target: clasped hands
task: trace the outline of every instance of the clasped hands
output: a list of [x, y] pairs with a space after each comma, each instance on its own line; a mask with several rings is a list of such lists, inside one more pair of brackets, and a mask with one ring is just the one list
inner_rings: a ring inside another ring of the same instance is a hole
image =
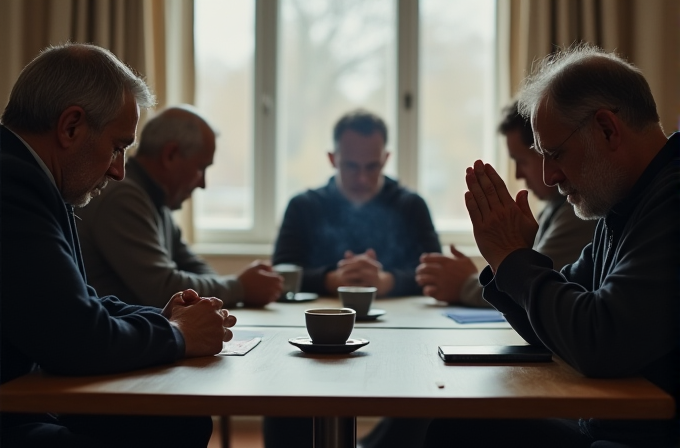
[[450, 248], [452, 256], [450, 257], [440, 253], [426, 253], [420, 256], [420, 264], [416, 269], [416, 281], [423, 289], [423, 294], [434, 298], [437, 300], [447, 302], [453, 304], [460, 302], [461, 289], [470, 276], [478, 273], [477, 268], [471, 259], [464, 254], [457, 250], [455, 246], [451, 243]]
[[505, 184], [492, 166], [477, 159], [472, 167], [467, 167], [465, 178], [468, 190], [465, 194], [465, 202], [473, 227], [473, 234], [480, 252], [495, 273], [503, 260], [512, 252], [518, 249], [532, 247], [538, 228], [538, 224], [531, 211], [528, 201], [528, 190], [520, 190], [514, 200], [510, 194]]
[[337, 269], [328, 273], [325, 280], [327, 289], [332, 292], [336, 291], [339, 286], [373, 286], [377, 287], [377, 295], [385, 295], [394, 287], [394, 278], [391, 273], [383, 271], [382, 264], [378, 261], [376, 252], [370, 248], [365, 252], [361, 254], [355, 254], [349, 250], [345, 251], [344, 258], [337, 263]]
[[186, 357], [209, 356], [220, 352], [223, 347], [222, 341], [226, 342], [232, 339], [233, 335], [230, 329], [236, 324], [236, 318], [227, 310], [222, 308], [223, 304], [222, 300], [214, 297], [200, 297], [197, 292], [191, 289], [187, 289], [173, 295], [162, 311], [162, 315], [168, 319], [170, 323], [179, 329], [184, 337]]

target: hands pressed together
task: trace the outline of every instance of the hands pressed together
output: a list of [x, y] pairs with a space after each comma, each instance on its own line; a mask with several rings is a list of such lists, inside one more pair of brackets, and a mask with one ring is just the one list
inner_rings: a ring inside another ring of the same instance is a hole
[[[518, 193], [516, 199], [512, 198], [505, 184], [492, 166], [479, 160], [472, 166], [467, 168], [465, 178], [468, 190], [465, 194], [465, 202], [472, 222], [474, 236], [481, 254], [495, 272], [505, 257], [515, 250], [532, 247], [538, 227], [528, 204], [528, 193], [525, 189]], [[451, 245], [452, 258], [435, 252], [421, 255], [420, 264], [416, 270], [416, 281], [423, 289], [423, 294], [444, 302], [455, 303], [461, 302], [460, 294], [466, 280], [478, 271], [472, 260]]]
[[533, 215], [529, 206], [527, 190], [522, 190], [517, 194], [516, 199], [512, 198], [505, 184], [492, 166], [477, 160], [472, 167], [467, 168], [465, 178], [468, 190], [465, 194], [465, 202], [472, 222], [474, 236], [480, 251], [495, 273], [503, 260], [512, 252], [518, 249], [532, 247], [538, 228], [538, 224]]
[[369, 248], [364, 254], [355, 254], [351, 251], [346, 251], [343, 259], [338, 262], [336, 270], [329, 272], [326, 276], [326, 288], [330, 291], [336, 291], [339, 286], [372, 286], [377, 287], [377, 295], [385, 295], [394, 287], [394, 277], [388, 272], [383, 271], [382, 264], [378, 261], [377, 256], [374, 250]]
[[185, 357], [194, 357], [214, 355], [222, 350], [224, 342], [231, 340], [233, 335], [230, 329], [236, 322], [236, 318], [229, 314], [228, 310], [222, 309], [223, 301], [214, 297], [200, 297], [197, 292], [192, 289], [188, 289], [174, 294], [161, 313], [175, 326], [180, 330], [184, 337], [185, 343]]

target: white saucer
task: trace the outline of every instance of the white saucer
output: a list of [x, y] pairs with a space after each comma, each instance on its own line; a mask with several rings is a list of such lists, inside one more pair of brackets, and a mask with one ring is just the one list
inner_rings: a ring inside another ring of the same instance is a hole
[[357, 321], [368, 321], [375, 320], [379, 317], [387, 313], [385, 312], [387, 311], [380, 309], [376, 309], [374, 308], [368, 311], [370, 312], [365, 316], [361, 316], [361, 317], [357, 315], [356, 318]]
[[289, 343], [299, 348], [304, 352], [308, 353], [327, 354], [345, 354], [350, 353], [370, 343], [365, 339], [349, 339], [345, 344], [314, 344], [309, 337], [296, 337], [288, 340]]

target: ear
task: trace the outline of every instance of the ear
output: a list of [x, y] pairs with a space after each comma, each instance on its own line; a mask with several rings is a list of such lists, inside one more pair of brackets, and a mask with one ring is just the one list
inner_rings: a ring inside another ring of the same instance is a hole
[[600, 109], [595, 114], [595, 120], [604, 139], [610, 150], [614, 151], [619, 148], [621, 142], [622, 124], [614, 112], [606, 109]]
[[335, 159], [335, 153], [333, 152], [327, 152], [328, 158], [331, 164], [334, 168], [338, 168], [337, 167]]
[[56, 128], [57, 140], [62, 148], [69, 149], [75, 146], [79, 146], [81, 141], [86, 138], [90, 131], [90, 129], [85, 117], [85, 111], [79, 106], [70, 106], [62, 112], [57, 121]]
[[179, 150], [179, 146], [174, 142], [167, 142], [161, 149], [161, 159], [163, 166], [167, 168], [175, 163], [181, 155]]
[[385, 151], [385, 155], [382, 163], [383, 165], [384, 166], [387, 162], [391, 154], [390, 152]]

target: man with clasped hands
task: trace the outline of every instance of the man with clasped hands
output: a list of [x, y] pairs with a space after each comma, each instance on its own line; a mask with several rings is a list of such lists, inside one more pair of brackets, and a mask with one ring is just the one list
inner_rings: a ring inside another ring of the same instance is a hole
[[[464, 197], [480, 252], [489, 264], [480, 275], [485, 299], [502, 312], [516, 331], [530, 344], [546, 346], [576, 370], [590, 377], [612, 378], [641, 375], [679, 400], [680, 383], [678, 321], [680, 295], [678, 273], [680, 262], [680, 132], [667, 138], [661, 127], [652, 93], [640, 70], [615, 55], [585, 44], [549, 56], [526, 82], [519, 99], [520, 113], [531, 118], [536, 150], [544, 157], [544, 178], [546, 185], [557, 185], [582, 219], [598, 219], [593, 242], [584, 248], [579, 260], [557, 272], [549, 258], [531, 249], [538, 226], [530, 210], [525, 190], [513, 199], [493, 167], [478, 160], [466, 172], [467, 191]], [[595, 447], [607, 441], [627, 446], [662, 447], [677, 445], [679, 421], [647, 420], [617, 421], [592, 419], [585, 415], [579, 420], [436, 420], [429, 426], [427, 447]]]
[[[74, 207], [83, 207], [111, 180], [124, 179], [124, 150], [134, 143], [140, 108], [150, 108], [156, 101], [144, 81], [107, 50], [91, 45], [71, 43], [46, 49], [24, 68], [15, 84], [3, 114], [0, 132], [2, 278], [0, 282], [1, 358], [0, 384], [39, 368], [47, 372], [64, 375], [92, 375], [122, 372], [175, 361], [181, 358], [213, 355], [222, 350], [222, 342], [231, 339], [235, 318], [222, 308], [221, 299], [199, 297], [192, 289], [175, 293], [163, 309], [129, 305], [112, 296], [99, 297], [87, 282], [76, 231]], [[160, 417], [32, 414], [1, 414], [0, 444], [4, 447], [19, 447], [206, 447], [212, 431], [211, 417]]]

